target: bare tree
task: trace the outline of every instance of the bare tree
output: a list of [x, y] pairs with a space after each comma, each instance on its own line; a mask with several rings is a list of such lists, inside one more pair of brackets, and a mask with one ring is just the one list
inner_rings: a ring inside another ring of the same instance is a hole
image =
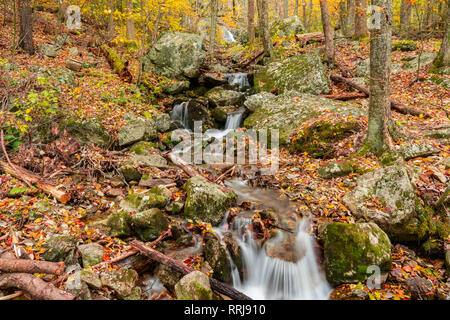
[[392, 134], [394, 130], [394, 125], [392, 118], [390, 103], [390, 81], [391, 59], [391, 42], [392, 34], [391, 25], [393, 21], [393, 11], [392, 0], [372, 0], [372, 4], [371, 21], [375, 21], [369, 25], [370, 37], [370, 84], [369, 115], [368, 132], [365, 146], [373, 153], [379, 155], [394, 148]]
[[35, 51], [33, 39], [33, 23], [31, 7], [31, 0], [20, 0], [19, 3], [20, 27], [19, 39], [18, 44], [24, 51], [31, 55], [34, 54]]
[[345, 36], [353, 36], [355, 31], [355, 0], [347, 0], [347, 20], [348, 34]]
[[449, 1], [447, 1], [447, 11], [445, 23], [445, 31], [440, 49], [436, 58], [434, 62], [433, 61], [433, 66], [432, 71], [438, 73], [448, 73], [450, 66], [450, 48], [449, 44], [450, 38], [450, 14]]
[[327, 61], [330, 64], [334, 64], [334, 56], [335, 54], [333, 38], [333, 30], [331, 25], [329, 12], [328, 8], [328, 4], [327, 0], [320, 0], [321, 16], [324, 34], [325, 40], [325, 46]]

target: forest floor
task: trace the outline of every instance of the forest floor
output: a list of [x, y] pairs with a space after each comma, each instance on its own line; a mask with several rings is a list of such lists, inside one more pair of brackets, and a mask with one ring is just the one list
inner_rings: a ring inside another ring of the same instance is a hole
[[[31, 189], [20, 180], [7, 174], [0, 175], [0, 252], [12, 249], [12, 244], [23, 247], [30, 258], [36, 260], [45, 252], [46, 235], [66, 232], [85, 243], [94, 242], [101, 243], [105, 247], [104, 261], [108, 261], [130, 250], [127, 241], [111, 237], [89, 223], [106, 217], [114, 205], [114, 198], [126, 196], [130, 188], [104, 177], [103, 172], [106, 162], [109, 166], [120, 160], [123, 154], [94, 147], [83, 147], [74, 155], [78, 161], [67, 163], [51, 152], [41, 152], [34, 146], [24, 143], [27, 147], [14, 151], [8, 148], [12, 162], [28, 168], [36, 168], [57, 186], [70, 192], [73, 200], [64, 206], [51, 200], [52, 211], [38, 214], [33, 204], [48, 196], [35, 189]], [[97, 66], [83, 71], [77, 78], [77, 86], [62, 85], [58, 103], [61, 113], [81, 119], [98, 118], [115, 138], [123, 123], [123, 116], [128, 113], [142, 116], [145, 112], [158, 113], [166, 111], [167, 99], [158, 97], [157, 89], [152, 100], [136, 89], [135, 83], [126, 83], [113, 73], [105, 59], [99, 55], [89, 55], [86, 36], [70, 34], [72, 44], [62, 47], [55, 58], [47, 58], [39, 52], [32, 56], [19, 52], [14, 56], [14, 67], [7, 71], [11, 80], [18, 81], [34, 76], [26, 67], [37, 66], [45, 68], [64, 67], [71, 46], [78, 48], [80, 58], [95, 61]], [[437, 128], [450, 128], [449, 115], [450, 91], [427, 80], [433, 76], [428, 73], [429, 66], [422, 66], [421, 79], [411, 85], [416, 76], [416, 72], [401, 71], [391, 74], [391, 90], [393, 99], [430, 115], [431, 117], [405, 115], [393, 112], [395, 122], [405, 128], [414, 141], [427, 143], [440, 150], [439, 154], [424, 158], [418, 158], [408, 161], [408, 165], [421, 168], [421, 173], [415, 182], [420, 199], [438, 200], [444, 191], [450, 178], [450, 171], [442, 161], [449, 158], [450, 146], [441, 140], [424, 138], [424, 133]], [[321, 225], [326, 222], [355, 222], [354, 217], [342, 201], [342, 197], [355, 186], [354, 178], [360, 174], [354, 173], [346, 177], [324, 180], [318, 176], [317, 169], [324, 164], [324, 160], [312, 158], [309, 154], [292, 154], [283, 150], [280, 154], [280, 168], [275, 177], [260, 177], [254, 182], [256, 186], [273, 189], [283, 198], [293, 199], [299, 214], [308, 212], [313, 221], [312, 233], [318, 233]], [[449, 275], [445, 268], [443, 256], [430, 257], [422, 253], [421, 248], [413, 244], [393, 244], [393, 268], [381, 289], [369, 289], [365, 284], [343, 285], [334, 290], [333, 297], [339, 298], [358, 288], [366, 291], [371, 299], [384, 300], [411, 299], [411, 293], [405, 283], [407, 278], [415, 276], [431, 280], [434, 286], [435, 294], [444, 297], [450, 293]], [[356, 47], [345, 41], [336, 45], [338, 62], [349, 70], [355, 70], [358, 63], [369, 56], [369, 46], [367, 41]], [[46, 23], [37, 23], [34, 35], [36, 47], [53, 42], [54, 35], [46, 25], [51, 22], [50, 15]], [[152, 168], [152, 176], [184, 181], [188, 176], [178, 168], [163, 171]], [[353, 158], [361, 169], [371, 170], [381, 166], [378, 157], [366, 155]], [[11, 59], [11, 37], [1, 37], [0, 42], [0, 59], [5, 62]], [[342, 152], [336, 159], [343, 159], [350, 153], [356, 152], [359, 146], [355, 140], [347, 140], [342, 146]], [[135, 77], [139, 68], [135, 53], [123, 53], [130, 62], [130, 70]], [[293, 41], [282, 52], [290, 55], [305, 51], [304, 47]], [[402, 63], [403, 58], [414, 55], [419, 51], [408, 52], [394, 51], [392, 55], [395, 62]], [[174, 199], [184, 199], [185, 191], [181, 188], [182, 182], [170, 189]], [[435, 53], [439, 47], [438, 40], [425, 40], [423, 49]], [[356, 99], [355, 103], [361, 108], [368, 110], [368, 99]], [[332, 93], [348, 91], [348, 87], [332, 84]], [[217, 54], [223, 57], [222, 63], [229, 63], [227, 53], [232, 50], [223, 49]], [[63, 289], [64, 281], [39, 274], [39, 276], [55, 282]], [[12, 34], [12, 25], [1, 26], [3, 34]], [[100, 269], [115, 269], [117, 265], [105, 264]], [[152, 299], [172, 298], [167, 292]], [[222, 172], [207, 172], [213, 179], [218, 177]], [[439, 245], [450, 245], [450, 238]], [[366, 126], [367, 119], [362, 119], [362, 127]], [[159, 80], [155, 77], [154, 82], [157, 88]], [[413, 255], [409, 249], [413, 249], [417, 253]], [[26, 92], [17, 92], [19, 97]], [[35, 128], [29, 127], [32, 135]], [[397, 146], [405, 141], [396, 141]], [[324, 119], [330, 116], [324, 113]]]

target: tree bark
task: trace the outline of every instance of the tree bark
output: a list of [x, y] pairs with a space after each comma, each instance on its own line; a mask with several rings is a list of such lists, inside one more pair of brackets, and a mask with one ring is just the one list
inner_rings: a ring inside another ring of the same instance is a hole
[[111, 12], [110, 13], [108, 17], [108, 40], [112, 40], [115, 36], [115, 31], [114, 18], [113, 14], [115, 10], [114, 4], [114, 0], [109, 0], [108, 3], [108, 7]]
[[374, 24], [370, 30], [370, 86], [369, 109], [368, 134], [365, 144], [373, 154], [379, 155], [386, 151], [390, 151], [394, 149], [391, 133], [393, 126], [390, 97], [391, 46], [391, 40], [392, 34], [391, 25], [393, 21], [393, 13], [392, 0], [372, 0], [372, 4], [375, 8], [372, 11], [372, 17], [377, 20], [379, 16], [379, 24]]
[[289, 17], [289, 13], [288, 15], [289, 9], [289, 0], [283, 0], [283, 19], [285, 19]]
[[33, 55], [35, 51], [34, 47], [33, 34], [33, 23], [31, 7], [31, 0], [20, 0], [19, 3], [20, 27], [19, 40], [18, 45], [26, 52], [31, 55]]
[[209, 55], [212, 56], [214, 51], [215, 42], [216, 34], [217, 21], [218, 7], [218, 0], [212, 0], [210, 1], [211, 15], [210, 36], [209, 47]]
[[249, 41], [251, 46], [255, 45], [254, 44], [255, 38], [255, 26], [254, 22], [255, 14], [255, 0], [248, 0], [248, 27]]
[[59, 275], [64, 271], [65, 266], [64, 262], [59, 262], [59, 263], [43, 261], [36, 260], [16, 259], [4, 259], [0, 258], [0, 271], [5, 272], [11, 273], [15, 272], [24, 273], [32, 273], [30, 274], [39, 273], [43, 273]]
[[347, 9], [345, 0], [341, 0], [339, 3], [339, 16], [340, 28], [343, 35], [346, 36], [348, 35], [347, 18], [348, 12], [347, 14]]
[[367, 24], [367, 18], [366, 14], [367, 6], [367, 0], [355, 0], [355, 27], [354, 38], [356, 39], [360, 39], [366, 36], [367, 36], [368, 31]]
[[[433, 72], [444, 73], [448, 74], [448, 70], [450, 67], [450, 49], [449, 45], [450, 39], [450, 12], [449, 3], [447, 0], [447, 12], [446, 16], [447, 18], [445, 22], [445, 28], [446, 32], [445, 32], [443, 37], [441, 46], [437, 56], [433, 64]], [[447, 69], [447, 71], [444, 70]]]
[[411, 1], [407, 0], [402, 0], [400, 10], [400, 36], [403, 37], [407, 37], [410, 30], [410, 25], [412, 8]]
[[355, 0], [347, 0], [347, 18], [346, 16], [347, 22], [347, 28], [348, 34], [345, 35], [348, 36], [353, 36], [355, 31]]
[[33, 299], [40, 300], [73, 300], [77, 297], [74, 294], [61, 290], [39, 278], [33, 275], [24, 273], [8, 273], [0, 275], [0, 289], [16, 288], [26, 292], [31, 295]]
[[299, 0], [295, 0], [294, 11], [294, 16], [298, 16], [299, 12]]
[[126, 6], [127, 8], [127, 14], [128, 16], [126, 25], [126, 29], [127, 39], [130, 40], [135, 40], [135, 29], [133, 13], [133, 8], [134, 10], [133, 4], [133, 0], [127, 0]]
[[262, 39], [265, 55], [266, 56], [272, 56], [272, 51], [273, 47], [272, 46], [271, 37], [269, 29], [268, 10], [268, 0], [257, 0], [258, 11], [259, 25], [260, 32]]
[[325, 49], [326, 53], [327, 61], [330, 64], [334, 64], [334, 58], [335, 54], [334, 45], [333, 34], [333, 30], [331, 26], [330, 18], [328, 10], [328, 4], [327, 0], [320, 0], [321, 15], [324, 34], [325, 40]]
[[[175, 260], [147, 246], [143, 243], [139, 241], [135, 240], [131, 242], [131, 245], [144, 255], [153, 260], [163, 264], [184, 275], [191, 273], [194, 270], [190, 268], [182, 263]], [[210, 277], [209, 279], [212, 290], [218, 293], [223, 294], [235, 300], [252, 300], [251, 298], [242, 293], [230, 286]]]

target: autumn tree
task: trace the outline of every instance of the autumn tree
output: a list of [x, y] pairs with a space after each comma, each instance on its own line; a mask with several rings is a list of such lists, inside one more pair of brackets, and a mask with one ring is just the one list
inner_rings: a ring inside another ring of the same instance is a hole
[[133, 0], [126, 0], [127, 15], [126, 30], [127, 39], [130, 40], [135, 40], [135, 29], [133, 13], [134, 6], [133, 4]]
[[355, 0], [355, 22], [354, 39], [358, 39], [362, 38], [366, 36], [368, 32], [367, 23], [366, 11], [367, 9], [367, 0]]
[[408, 35], [410, 27], [411, 17], [412, 8], [411, 4], [411, 0], [403, 0], [401, 1], [400, 12], [400, 36], [405, 37]]
[[273, 47], [272, 46], [271, 37], [269, 29], [268, 8], [268, 0], [257, 0], [258, 13], [260, 34], [261, 36], [265, 54], [267, 56], [272, 56], [272, 51]]
[[33, 23], [31, 7], [31, 0], [18, 0], [19, 5], [20, 27], [19, 39], [18, 44], [24, 51], [31, 55], [34, 54], [35, 49], [33, 39]]
[[320, 0], [321, 15], [324, 35], [325, 39], [325, 49], [326, 53], [327, 61], [330, 65], [334, 63], [334, 54], [335, 50], [334, 49], [333, 34], [333, 30], [331, 26], [330, 17], [328, 8], [328, 4], [327, 0]]
[[248, 29], [249, 39], [250, 45], [253, 45], [255, 40], [255, 27], [254, 23], [255, 11], [255, 0], [248, 0]]
[[218, 6], [218, 0], [211, 0], [210, 2], [211, 16], [210, 36], [209, 50], [209, 54], [212, 55], [214, 50], [216, 33], [217, 24]]
[[391, 59], [391, 26], [393, 19], [393, 13], [392, 0], [372, 0], [372, 6], [369, 29], [370, 33], [370, 87], [369, 110], [368, 132], [365, 146], [372, 152], [379, 155], [386, 151], [393, 150], [393, 142], [392, 133], [394, 126], [391, 113], [390, 100], [390, 81]]
[[449, 1], [447, 1], [447, 12], [445, 22], [445, 31], [443, 37], [441, 46], [437, 56], [433, 63], [433, 67], [430, 71], [437, 73], [443, 73], [448, 74], [450, 67], [450, 48], [449, 44], [450, 40], [450, 14]]

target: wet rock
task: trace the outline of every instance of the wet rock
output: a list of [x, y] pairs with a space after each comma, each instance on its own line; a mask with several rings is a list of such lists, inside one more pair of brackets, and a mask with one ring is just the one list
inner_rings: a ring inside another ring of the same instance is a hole
[[153, 119], [140, 118], [129, 115], [125, 117], [125, 125], [121, 128], [119, 132], [118, 137], [119, 146], [126, 146], [142, 140], [146, 140], [150, 141], [157, 138], [157, 134], [156, 125]]
[[86, 145], [93, 144], [98, 146], [105, 147], [109, 145], [112, 139], [108, 132], [97, 119], [89, 119], [83, 121], [69, 120], [63, 124], [62, 128], [66, 130], [70, 136], [74, 138], [79, 141], [81, 145]]
[[213, 270], [212, 277], [222, 282], [227, 283], [231, 281], [231, 267], [230, 263], [228, 259], [226, 248], [222, 245], [219, 239], [215, 236], [209, 233], [203, 249], [203, 254], [205, 259], [209, 264]]
[[326, 164], [318, 169], [318, 174], [321, 178], [328, 179], [345, 176], [349, 174], [355, 170], [356, 166], [352, 163], [348, 161], [328, 161]]
[[109, 234], [113, 237], [117, 237], [121, 238], [130, 236], [131, 235], [130, 220], [130, 216], [128, 212], [124, 211], [120, 211], [116, 212], [113, 212], [108, 218], [106, 222], [106, 224], [109, 229]]
[[192, 219], [197, 219], [217, 225], [221, 222], [226, 212], [236, 200], [237, 196], [233, 191], [224, 191], [217, 185], [208, 181], [202, 177], [193, 177], [187, 181], [184, 187], [187, 193], [187, 197], [184, 209], [184, 215]]
[[182, 278], [175, 286], [175, 293], [178, 300], [214, 300], [214, 295], [211, 289], [208, 276], [203, 273], [199, 271], [193, 271], [187, 275]]
[[405, 160], [408, 160], [413, 159], [419, 157], [426, 157], [440, 152], [440, 150], [428, 144], [408, 143], [398, 148], [398, 152], [402, 155]]
[[157, 208], [162, 209], [167, 205], [167, 199], [163, 196], [156, 194], [152, 192], [147, 192], [142, 194], [130, 194], [123, 199], [119, 204], [122, 210], [126, 212], [139, 212], [153, 208]]
[[209, 102], [214, 106], [225, 106], [240, 105], [244, 102], [245, 98], [243, 94], [239, 92], [231, 90], [227, 90], [220, 87], [216, 87], [208, 91], [205, 95]]
[[226, 84], [228, 83], [227, 79], [222, 74], [210, 72], [208, 73], [202, 74], [199, 79], [199, 83], [208, 87], [214, 87]]
[[233, 237], [231, 233], [228, 232], [224, 234], [223, 241], [230, 256], [239, 273], [242, 275], [243, 273], [243, 266], [244, 268], [243, 261], [242, 252], [240, 247], [238, 243]]
[[431, 300], [434, 296], [434, 288], [433, 284], [430, 280], [421, 278], [419, 277], [411, 277], [407, 279], [406, 280], [406, 284], [411, 293], [412, 298], [418, 300]]
[[71, 236], [65, 235], [52, 235], [44, 246], [47, 251], [41, 255], [42, 259], [53, 262], [59, 262], [63, 261], [67, 265], [71, 264], [76, 261], [75, 255], [76, 249], [77, 239]]
[[78, 246], [78, 249], [81, 254], [82, 259], [83, 263], [83, 267], [87, 268], [86, 267], [95, 265], [103, 261], [104, 248], [100, 245], [96, 243], [88, 243], [90, 244], [86, 244]]
[[[357, 185], [352, 192], [346, 194], [343, 199], [346, 206], [351, 210], [355, 217], [375, 222], [393, 239], [400, 241], [412, 241], [420, 239], [427, 235], [429, 226], [427, 215], [419, 201], [405, 167], [396, 165], [376, 169], [359, 177], [357, 181]], [[365, 201], [372, 197], [376, 198], [380, 205], [376, 206], [371, 205]]]
[[162, 264], [160, 264], [160, 266], [156, 269], [155, 274], [156, 276], [166, 289], [170, 292], [174, 292], [175, 285], [178, 283], [183, 276], [182, 274], [176, 271], [175, 271], [171, 268]]
[[254, 76], [254, 87], [257, 92], [264, 91], [270, 91], [277, 88], [281, 94], [291, 90], [294, 90], [300, 93], [308, 93], [316, 95], [323, 94], [328, 94], [330, 90], [329, 82], [323, 65], [317, 53], [297, 55], [286, 59], [281, 62], [273, 62], [264, 67], [258, 69]]
[[102, 284], [103, 285], [114, 290], [120, 298], [125, 299], [131, 295], [136, 295], [136, 292], [133, 290], [139, 277], [136, 271], [132, 269], [122, 268], [118, 270], [109, 270], [102, 273], [100, 277]]
[[206, 52], [204, 49], [203, 39], [200, 35], [178, 32], [166, 31], [160, 35], [159, 39], [155, 43], [147, 56], [145, 56], [143, 70], [147, 72], [152, 71], [159, 75], [182, 80], [192, 78], [197, 78], [200, 74], [200, 69], [206, 56]]
[[220, 123], [225, 123], [227, 119], [227, 108], [225, 107], [215, 107], [211, 112], [211, 114], [215, 121], [219, 122]]
[[161, 133], [162, 133], [166, 132], [170, 130], [171, 122], [170, 115], [165, 113], [161, 113], [163, 114], [153, 114], [152, 117], [155, 123], [157, 131]]
[[332, 223], [327, 225], [323, 235], [324, 239], [324, 265], [327, 278], [332, 284], [353, 283], [364, 282], [371, 274], [367, 269], [371, 266], [378, 266], [383, 274], [387, 272], [391, 269], [391, 244], [387, 235], [374, 223], [349, 224], [339, 223]]
[[304, 26], [298, 17], [298, 16], [294, 15], [294, 16], [281, 20], [273, 22], [270, 26], [270, 32], [272, 36], [277, 35], [280, 37], [287, 36], [289, 36], [299, 34], [305, 32]]
[[265, 242], [265, 250], [266, 254], [270, 257], [279, 259], [287, 262], [296, 263], [305, 255], [305, 251], [298, 247], [299, 244], [296, 241], [296, 236], [292, 234], [282, 234], [282, 235], [270, 239]]
[[134, 214], [131, 218], [131, 222], [133, 225], [136, 233], [140, 240], [145, 241], [151, 241], [155, 240], [159, 237], [161, 233], [167, 230], [169, 225], [169, 221], [165, 215], [157, 208], [151, 209]]

